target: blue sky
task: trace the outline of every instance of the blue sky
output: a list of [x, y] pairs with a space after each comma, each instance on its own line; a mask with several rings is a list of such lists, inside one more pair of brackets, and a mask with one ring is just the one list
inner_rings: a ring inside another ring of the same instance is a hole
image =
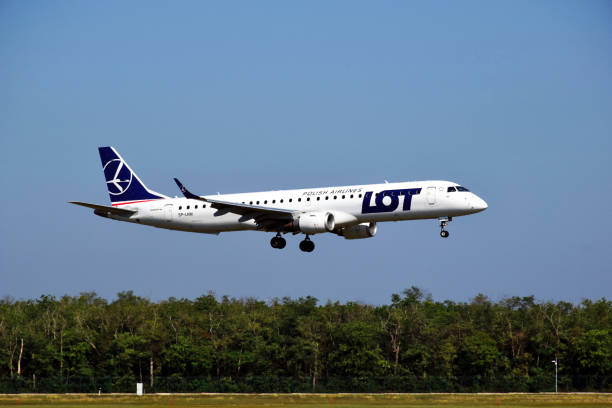
[[[220, 295], [265, 298], [312, 295], [322, 300], [387, 303], [392, 295], [415, 284], [439, 300], [467, 301], [481, 291], [494, 299], [534, 294], [538, 300], [578, 300], [612, 295], [612, 268], [607, 256], [612, 248], [610, 207], [612, 193], [612, 5], [607, 1], [471, 2], [184, 2], [3, 1], [0, 5], [0, 142], [4, 155], [0, 163], [3, 213], [0, 252], [0, 295], [19, 299], [94, 291], [110, 300], [122, 289], [159, 301], [170, 296], [193, 298], [211, 290]], [[450, 239], [441, 240], [436, 220], [380, 224], [376, 238], [351, 242], [335, 236], [316, 236], [317, 250], [309, 255], [297, 250], [299, 237], [290, 237], [285, 251], [270, 249], [269, 234], [255, 232], [225, 233], [217, 237], [168, 231], [105, 220], [65, 202], [74, 200], [109, 204], [97, 149], [113, 144], [148, 186], [167, 195], [180, 194], [171, 177], [180, 177], [195, 193], [204, 194], [431, 179], [452, 180], [467, 186], [490, 204], [486, 212], [452, 221]]]

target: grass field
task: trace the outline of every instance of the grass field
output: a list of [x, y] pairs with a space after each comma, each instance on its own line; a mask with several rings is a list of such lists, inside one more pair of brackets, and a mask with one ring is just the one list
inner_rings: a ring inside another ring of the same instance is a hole
[[45, 407], [65, 407], [94, 406], [98, 408], [135, 406], [142, 407], [232, 407], [252, 408], [261, 407], [271, 408], [280, 407], [306, 407], [310, 408], [323, 407], [438, 407], [513, 407], [612, 407], [612, 394], [592, 393], [572, 393], [570, 394], [399, 394], [201, 394], [147, 395], [140, 397], [129, 394], [104, 395], [78, 394], [32, 394], [0, 395], [0, 407], [10, 406]]

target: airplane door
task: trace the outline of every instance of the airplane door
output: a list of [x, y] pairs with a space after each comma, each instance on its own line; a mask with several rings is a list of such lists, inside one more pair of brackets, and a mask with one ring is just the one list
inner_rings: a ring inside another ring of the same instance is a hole
[[431, 187], [427, 187], [426, 198], [427, 196], [427, 201], [429, 205], [435, 205], [436, 201], [436, 187], [434, 186], [429, 186]]
[[173, 218], [173, 206], [172, 204], [168, 204], [164, 206], [165, 219], [166, 221], [171, 222]]

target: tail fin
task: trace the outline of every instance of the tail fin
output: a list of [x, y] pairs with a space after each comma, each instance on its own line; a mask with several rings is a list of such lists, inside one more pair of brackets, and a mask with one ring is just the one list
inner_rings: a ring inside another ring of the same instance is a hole
[[148, 201], [168, 197], [148, 189], [122, 158], [114, 148], [110, 147], [99, 147], [99, 152], [112, 206], [136, 202]]

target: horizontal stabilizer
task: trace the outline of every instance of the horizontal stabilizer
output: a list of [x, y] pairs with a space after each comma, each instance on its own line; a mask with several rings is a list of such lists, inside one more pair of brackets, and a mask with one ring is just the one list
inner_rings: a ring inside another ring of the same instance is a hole
[[94, 204], [74, 201], [70, 201], [69, 203], [86, 207], [103, 212], [110, 213], [115, 215], [124, 216], [129, 216], [137, 212], [133, 210], [124, 209], [113, 207]]

